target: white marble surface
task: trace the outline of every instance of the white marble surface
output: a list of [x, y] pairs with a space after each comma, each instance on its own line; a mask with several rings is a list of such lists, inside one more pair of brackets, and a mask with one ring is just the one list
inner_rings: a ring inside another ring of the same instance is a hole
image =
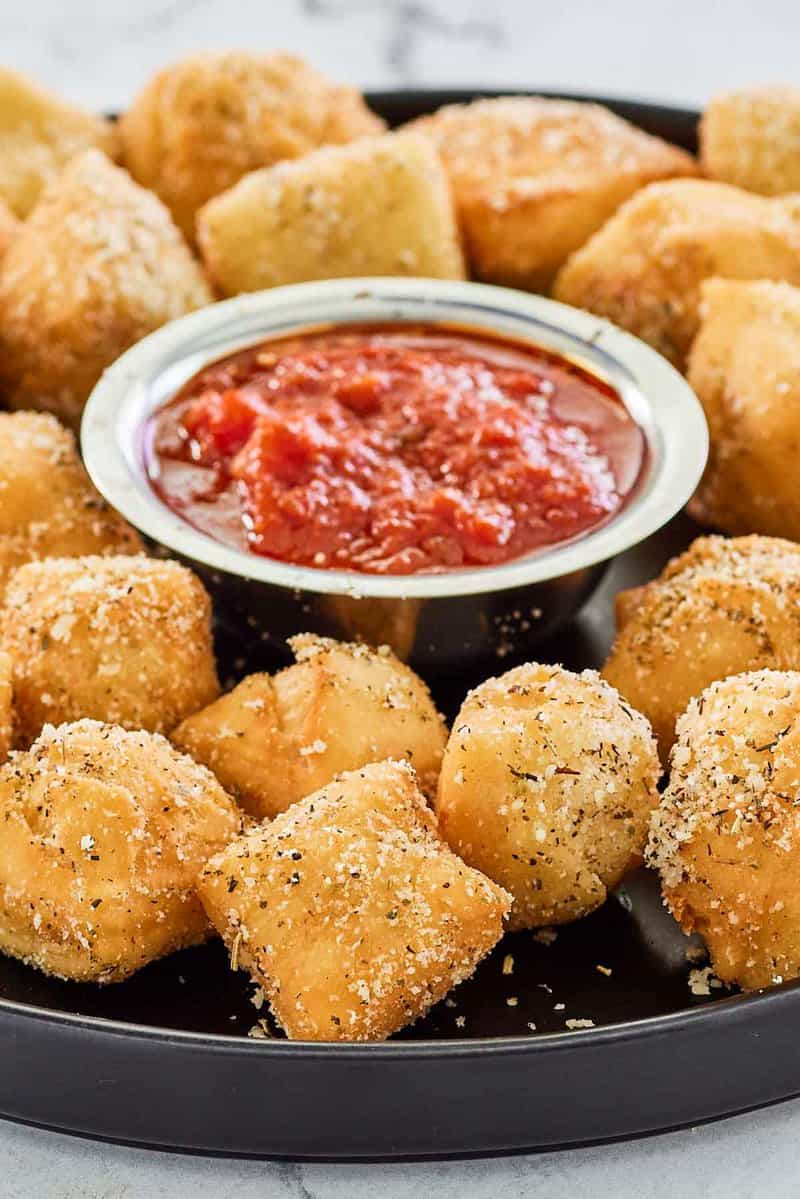
[[[676, 102], [701, 103], [715, 89], [744, 81], [797, 80], [799, 72], [800, 10], [796, 0], [649, 0], [547, 0], [260, 0], [68, 0], [0, 0], [0, 60], [32, 73], [71, 98], [101, 109], [121, 108], [152, 69], [191, 49], [229, 46], [285, 47], [307, 55], [321, 68], [369, 87], [427, 84], [536, 86], [633, 95]], [[206, 1159], [119, 1148], [0, 1123], [0, 1198], [5, 1199], [253, 1199], [369, 1199], [379, 1194], [395, 1199], [429, 1196], [503, 1199], [532, 1194], [549, 1199], [661, 1199], [755, 1199], [797, 1196], [800, 1147], [800, 1100], [711, 1126], [634, 1143], [546, 1155], [449, 1164], [341, 1167]]]
[[622, 1144], [559, 1153], [443, 1163], [382, 1165], [321, 1165], [201, 1158], [110, 1146], [11, 1125], [0, 1127], [0, 1195], [5, 1199], [347, 1199], [528, 1199], [739, 1199], [796, 1199], [798, 1192], [800, 1100], [749, 1115], [688, 1131]]
[[341, 0], [75, 0], [0, 0], [0, 54], [3, 60], [38, 74], [73, 98], [101, 108], [122, 107], [152, 69], [192, 49], [241, 46], [282, 47], [307, 55], [320, 67], [364, 85], [387, 86], [428, 83], [535, 86], [633, 95], [679, 102], [701, 102], [712, 90], [742, 81], [791, 80], [797, 77], [800, 11], [795, 0], [602, 0]]

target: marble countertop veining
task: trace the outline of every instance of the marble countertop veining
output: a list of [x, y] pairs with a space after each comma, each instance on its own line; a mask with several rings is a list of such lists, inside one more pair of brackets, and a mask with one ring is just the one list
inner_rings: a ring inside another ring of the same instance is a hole
[[[32, 74], [73, 100], [101, 110], [120, 109], [153, 69], [191, 50], [229, 46], [284, 47], [306, 55], [323, 70], [369, 87], [425, 85], [539, 86], [701, 104], [712, 91], [740, 82], [797, 79], [800, 11], [795, 0], [657, 0], [570, 0], [560, 4], [538, 0], [241, 0], [70, 0], [0, 0], [0, 60]], [[662, 1199], [754, 1199], [796, 1196], [800, 1146], [800, 1100], [716, 1124], [630, 1143], [551, 1154], [425, 1165], [337, 1166], [207, 1159], [115, 1147], [0, 1122], [0, 1196], [4, 1199], [248, 1199], [370, 1199], [379, 1193], [394, 1199], [415, 1199], [436, 1193], [443, 1199], [510, 1199], [534, 1193], [544, 1199]]]

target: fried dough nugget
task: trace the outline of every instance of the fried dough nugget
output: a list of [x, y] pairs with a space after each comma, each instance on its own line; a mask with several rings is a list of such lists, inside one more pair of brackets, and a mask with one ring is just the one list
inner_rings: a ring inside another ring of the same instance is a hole
[[570, 257], [558, 275], [554, 289], [554, 298], [601, 315], [646, 341], [682, 370], [685, 366], [688, 352], [699, 325], [700, 286], [712, 275], [730, 279], [769, 279], [800, 284], [800, 202], [797, 197], [763, 198], [724, 184], [701, 180], [677, 180], [649, 185], [634, 195], [587, 243]]
[[0, 949], [49, 974], [68, 979], [106, 983], [121, 981], [154, 959], [204, 941], [212, 933], [195, 889], [196, 878], [207, 860], [241, 832], [241, 815], [214, 777], [159, 736], [84, 720], [56, 728], [48, 725], [28, 752], [15, 754], [0, 772], [0, 809], [3, 833], [0, 849]]
[[354, 88], [333, 83], [301, 59], [288, 54], [254, 54], [236, 51], [192, 56], [159, 72], [151, 79], [119, 122], [124, 160], [135, 179], [161, 196], [186, 236], [193, 240], [195, 213], [207, 200], [229, 188], [247, 173], [283, 159], [299, 158], [321, 145], [344, 143], [358, 137], [382, 132], [385, 123], [368, 109], [360, 93]]
[[389, 134], [380, 138], [363, 139], [348, 146], [321, 149], [295, 162], [288, 162], [247, 175], [235, 187], [212, 200], [198, 213], [198, 243], [210, 276], [225, 296], [299, 281], [352, 276], [407, 275], [463, 279], [465, 270], [447, 178], [436, 152], [427, 140], [416, 134]]
[[733, 676], [713, 684], [691, 703], [678, 722], [678, 739], [672, 754], [671, 781], [653, 818], [647, 855], [649, 863], [659, 871], [665, 903], [687, 934], [698, 932], [706, 941], [715, 973], [724, 981], [750, 991], [800, 975], [800, 810], [796, 804], [800, 779], [800, 677], [798, 673], [765, 670]]
[[515, 899], [508, 924], [511, 930], [571, 922], [598, 908], [631, 868], [640, 863], [646, 840], [649, 815], [658, 802], [656, 786], [661, 772], [655, 743], [647, 719], [624, 703], [616, 691], [591, 670], [577, 675], [560, 667], [530, 663], [486, 681], [468, 695], [454, 723], [444, 757], [436, 803], [440, 832], [456, 853], [510, 891]]
[[702, 523], [732, 534], [763, 533], [800, 541], [800, 501], [795, 476], [800, 435], [800, 288], [766, 281], [738, 282], [712, 279], [702, 288], [702, 323], [689, 355], [688, 379], [703, 405], [710, 431], [710, 456], [702, 481], [688, 508], [691, 514]]
[[627, 700], [651, 721], [664, 761], [673, 743], [676, 720], [692, 698], [700, 694], [711, 682], [745, 671], [768, 667], [786, 671], [800, 668], [800, 546], [788, 541], [756, 535], [732, 539], [710, 536], [696, 539], [686, 552], [669, 562], [657, 580], [617, 596], [617, 636], [602, 672]]
[[15, 236], [0, 263], [0, 392], [12, 408], [49, 409], [69, 424], [77, 425], [86, 399], [105, 368], [136, 341], [163, 324], [211, 301], [212, 296], [201, 270], [162, 204], [98, 151], [90, 150], [76, 158], [45, 190], [33, 213]]
[[772, 196], [800, 190], [800, 88], [788, 86], [761, 86], [730, 91], [714, 97], [703, 114], [699, 129], [702, 165], [710, 177], [763, 195]]
[[13, 740], [13, 702], [12, 679], [12, 661], [7, 654], [0, 652], [0, 765], [4, 762], [12, 746]]
[[25, 219], [36, 204], [43, 188], [60, 173], [69, 161], [86, 149], [94, 147], [115, 158], [118, 148], [115, 127], [108, 121], [68, 104], [15, 71], [0, 67], [0, 196], [16, 216]]
[[510, 96], [448, 106], [407, 126], [430, 137], [442, 156], [452, 184], [473, 271], [480, 279], [536, 291], [546, 290], [567, 256], [585, 242], [630, 195], [647, 183], [676, 176], [697, 174], [697, 166], [690, 154], [645, 133], [600, 105], [535, 97]]
[[74, 436], [51, 415], [31, 412], [0, 413], [0, 598], [12, 569], [27, 562], [52, 556], [65, 557], [87, 554], [120, 554], [141, 552], [142, 546], [138, 535], [93, 488], [78, 456]]
[[176, 562], [137, 557], [87, 557], [32, 562], [16, 570], [8, 584], [0, 633], [0, 648], [12, 656], [18, 744], [28, 745], [46, 722], [56, 724], [89, 717], [136, 729], [166, 732], [185, 716], [211, 702], [219, 693], [211, 636], [211, 604], [201, 582], [187, 569]]
[[375, 650], [364, 645], [343, 643], [306, 634], [290, 639], [297, 662], [276, 675], [252, 674], [212, 705], [190, 716], [171, 734], [174, 743], [213, 770], [223, 785], [257, 818], [272, 817], [326, 783], [337, 773], [384, 759], [405, 756], [415, 768], [422, 788], [430, 797], [435, 792], [447, 731], [424, 682], [385, 647]]
[[462, 861], [438, 838], [434, 819], [407, 763], [386, 761], [342, 775], [271, 821], [242, 836], [207, 864], [197, 886], [209, 917], [231, 952], [232, 967], [243, 966], [264, 990], [275, 1016], [290, 1038], [323, 1041], [382, 1040], [421, 1016], [467, 976], [500, 938], [511, 896]]
[[13, 238], [21, 227], [21, 223], [13, 213], [4, 200], [0, 199], [0, 259], [10, 244]]

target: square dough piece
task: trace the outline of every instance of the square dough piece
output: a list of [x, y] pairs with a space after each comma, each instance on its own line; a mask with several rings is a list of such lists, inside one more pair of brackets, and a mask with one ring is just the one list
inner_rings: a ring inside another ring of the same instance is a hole
[[463, 862], [438, 839], [434, 817], [425, 804], [408, 763], [386, 761], [343, 775], [268, 823], [243, 836], [209, 862], [200, 879], [199, 892], [211, 920], [231, 950], [233, 965], [242, 964], [264, 989], [276, 1017], [291, 1039], [327, 1041], [383, 1039], [421, 1016], [469, 974], [502, 936], [503, 920], [511, 905], [507, 893]]
[[294, 54], [223, 51], [192, 55], [153, 74], [120, 120], [119, 129], [125, 165], [140, 184], [155, 191], [170, 209], [174, 219], [189, 240], [194, 240], [196, 212], [205, 202], [235, 184], [245, 174], [284, 159], [298, 158], [322, 145], [344, 143], [361, 136], [379, 134], [385, 127], [383, 121], [369, 110], [357, 89], [331, 81]]
[[337, 774], [376, 761], [402, 756], [414, 766], [422, 790], [431, 797], [435, 792], [447, 731], [424, 682], [390, 652], [304, 634], [289, 640], [297, 662], [275, 675], [259, 674], [249, 675], [230, 692], [185, 720], [170, 735], [175, 744], [211, 769], [248, 812], [259, 819], [272, 817], [330, 781]]
[[0, 199], [0, 258], [3, 255], [14, 237], [21, 227], [22, 222], [19, 221], [5, 200]]
[[69, 557], [87, 554], [134, 554], [143, 551], [139, 536], [93, 487], [79, 457], [74, 435], [49, 414], [20, 411], [13, 413], [0, 413], [0, 596], [4, 591], [11, 572], [25, 563], [49, 557]]
[[702, 289], [702, 325], [690, 353], [688, 379], [702, 404], [709, 424], [711, 450], [704, 476], [690, 506], [691, 515], [701, 522], [730, 534], [763, 534], [800, 541], [800, 498], [796, 477], [797, 451], [800, 444], [800, 288], [767, 281], [741, 282], [712, 278]]
[[603, 676], [651, 722], [665, 765], [674, 742], [676, 721], [691, 699], [716, 680], [759, 669], [797, 670], [800, 666], [800, 545], [781, 539], [758, 536], [736, 537], [707, 536], [696, 538], [684, 552], [667, 563], [659, 576], [645, 585], [620, 594], [617, 600], [617, 635], [603, 669]]
[[472, 268], [480, 279], [531, 290], [546, 290], [563, 261], [595, 232], [625, 199], [647, 183], [676, 176], [697, 174], [696, 162], [688, 153], [641, 130], [600, 105], [543, 98], [507, 96], [447, 107], [406, 127], [430, 137], [440, 153], [451, 182]]
[[208, 203], [198, 214], [198, 244], [212, 279], [226, 296], [301, 281], [354, 276], [418, 276], [464, 279], [464, 265], [448, 181], [438, 155], [428, 140], [416, 134], [391, 134], [383, 137], [362, 139], [347, 146], [320, 149], [300, 159], [250, 173], [229, 190]]
[[45, 189], [33, 213], [13, 237], [0, 262], [0, 390], [9, 407], [49, 410], [73, 427], [78, 425], [85, 401], [103, 371], [137, 341], [160, 326], [211, 301], [212, 297], [199, 263], [193, 257], [164, 205], [100, 152], [92, 148], [77, 156]]
[[13, 734], [12, 660], [8, 655], [0, 651], [0, 766], [4, 763], [12, 746]]
[[43, 187], [57, 175], [73, 157], [89, 147], [95, 147], [114, 157], [117, 150], [117, 136], [113, 125], [107, 120], [68, 104], [15, 71], [0, 68], [0, 196], [16, 216], [25, 219], [36, 203]]
[[89, 717], [130, 728], [165, 733], [184, 717], [213, 701], [219, 693], [211, 630], [211, 601], [198, 577], [176, 561], [151, 559], [144, 556], [52, 558], [26, 564], [14, 572], [5, 592], [5, 611], [0, 627], [0, 648], [12, 656], [17, 744], [29, 745], [45, 723], [57, 724]]
[[700, 322], [700, 287], [711, 276], [733, 279], [763, 278], [800, 284], [800, 197], [764, 198], [720, 182], [681, 179], [651, 185], [634, 194], [590, 240], [570, 257], [555, 280], [554, 298], [603, 316], [649, 343], [682, 370]]
[[211, 931], [194, 886], [201, 867], [241, 831], [241, 815], [210, 772], [174, 750], [163, 737], [85, 720], [56, 728], [47, 725], [29, 752], [15, 754], [0, 771], [0, 950], [58, 977], [103, 983], [121, 981], [152, 960], [207, 939]]
[[715, 97], [704, 112], [700, 125], [701, 160], [709, 177], [767, 196], [800, 191], [800, 88], [788, 86], [766, 86], [731, 91]]

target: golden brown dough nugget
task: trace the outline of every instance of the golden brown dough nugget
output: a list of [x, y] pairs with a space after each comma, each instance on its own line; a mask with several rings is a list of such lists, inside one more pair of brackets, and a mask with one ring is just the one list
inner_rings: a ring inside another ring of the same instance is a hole
[[12, 663], [10, 658], [7, 654], [0, 652], [0, 765], [4, 762], [12, 746], [13, 740], [13, 704], [12, 681]]
[[690, 704], [678, 722], [678, 739], [672, 754], [671, 781], [653, 818], [647, 859], [660, 873], [665, 902], [686, 933], [700, 933], [708, 945], [714, 972], [724, 981], [752, 990], [800, 975], [800, 806], [800, 677], [798, 673], [766, 670], [739, 675], [714, 683]]
[[13, 213], [4, 200], [0, 199], [0, 259], [10, 244], [13, 238], [21, 227], [21, 223]]
[[59, 723], [89, 717], [129, 727], [161, 732], [173, 728], [178, 721], [212, 701], [219, 692], [210, 629], [211, 605], [206, 591], [192, 572], [177, 563], [140, 557], [88, 557], [31, 562], [14, 572], [6, 590], [0, 645], [12, 658], [18, 743], [28, 745], [46, 723]]
[[643, 712], [652, 723], [664, 761], [674, 740], [675, 722], [692, 697], [699, 695], [711, 682], [745, 671], [767, 667], [788, 671], [800, 667], [800, 546], [788, 541], [758, 536], [729, 539], [715, 536], [697, 538], [685, 553], [672, 560], [657, 579], [645, 587], [635, 589], [629, 603], [624, 592], [618, 604], [618, 634], [602, 673], [634, 707]]
[[711, 276], [733, 279], [765, 278], [800, 284], [800, 207], [796, 197], [766, 199], [724, 184], [701, 180], [676, 180], [650, 185], [637, 193], [581, 248], [572, 255], [558, 275], [553, 293], [557, 299], [601, 315], [644, 339], [682, 370], [699, 324], [700, 285]]
[[67, 557], [85, 554], [136, 553], [142, 549], [138, 535], [93, 488], [79, 459], [73, 435], [48, 414], [28, 412], [0, 413], [0, 598], [11, 570], [27, 562], [52, 556]]
[[288, 158], [297, 158], [326, 143], [344, 143], [361, 136], [378, 133], [385, 127], [383, 121], [369, 110], [358, 90], [331, 82], [301, 59], [288, 54], [252, 54], [243, 51], [194, 55], [157, 73], [147, 84], [119, 123], [125, 164], [137, 180], [159, 194], [188, 238], [193, 239], [195, 213], [206, 201], [235, 184], [246, 173]]
[[788, 86], [747, 87], [716, 96], [707, 107], [700, 122], [700, 144], [703, 167], [710, 177], [763, 195], [777, 195], [800, 190], [800, 88]]
[[592, 235], [627, 197], [648, 182], [698, 172], [690, 154], [645, 133], [600, 105], [534, 97], [504, 97], [448, 106], [407, 126], [431, 137], [442, 156], [452, 184], [473, 271], [480, 279], [533, 290], [546, 290], [563, 261]]
[[469, 974], [500, 938], [511, 897], [481, 874], [464, 864], [436, 835], [435, 821], [415, 783], [414, 771], [404, 762], [381, 762], [342, 775], [268, 823], [244, 835], [208, 863], [197, 886], [209, 916], [231, 951], [232, 965], [245, 967], [263, 988], [275, 1016], [290, 1038], [326, 1041], [381, 1040], [420, 1017]]
[[308, 634], [290, 640], [298, 662], [276, 675], [253, 674], [209, 707], [188, 717], [171, 735], [174, 743], [213, 770], [222, 783], [254, 817], [271, 817], [328, 782], [337, 773], [388, 758], [406, 757], [415, 768], [423, 791], [434, 794], [446, 738], [446, 729], [423, 681], [388, 650], [324, 639]]
[[646, 840], [649, 815], [658, 801], [656, 786], [661, 772], [655, 743], [647, 720], [624, 703], [616, 691], [591, 670], [577, 675], [560, 667], [530, 663], [483, 683], [468, 695], [454, 723], [443, 761], [436, 806], [441, 834], [456, 853], [510, 891], [515, 899], [508, 925], [515, 929], [570, 922], [599, 907], [630, 869], [640, 863]]
[[364, 139], [347, 146], [321, 149], [295, 162], [288, 162], [247, 175], [233, 188], [212, 200], [198, 215], [198, 243], [211, 278], [225, 295], [309, 280], [354, 276], [405, 275], [463, 279], [464, 265], [447, 177], [436, 152], [427, 140], [415, 134], [389, 134], [383, 137]]
[[712, 279], [702, 288], [702, 323], [689, 355], [688, 379], [703, 405], [710, 429], [710, 457], [701, 483], [688, 508], [700, 522], [732, 534], [763, 533], [800, 541], [800, 498], [796, 478], [800, 433], [800, 289], [784, 284], [765, 281], [739, 282]]
[[114, 157], [117, 149], [116, 131], [109, 121], [68, 104], [15, 71], [0, 67], [0, 196], [18, 217], [25, 218], [34, 207], [44, 186], [56, 177], [71, 159], [88, 148], [95, 147]]
[[177, 752], [160, 736], [85, 720], [55, 728], [48, 726], [28, 752], [15, 754], [0, 772], [0, 809], [3, 833], [0, 849], [0, 950], [61, 978], [106, 983], [122, 980], [152, 960], [205, 940], [211, 932], [194, 885], [204, 863], [239, 834], [242, 818], [211, 773]]
[[11, 407], [50, 410], [72, 425], [78, 424], [84, 403], [103, 370], [136, 341], [164, 323], [212, 300], [202, 272], [162, 204], [98, 151], [90, 150], [79, 156], [50, 185], [0, 261], [0, 392]]

